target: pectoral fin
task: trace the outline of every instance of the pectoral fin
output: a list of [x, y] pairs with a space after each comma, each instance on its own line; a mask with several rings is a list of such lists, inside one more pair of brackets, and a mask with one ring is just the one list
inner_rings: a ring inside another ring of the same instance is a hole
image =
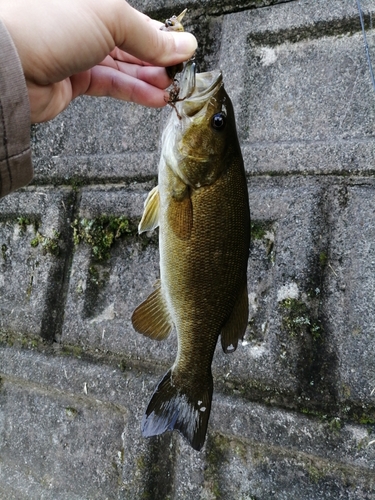
[[159, 193], [158, 186], [155, 186], [149, 193], [145, 201], [144, 206], [144, 211], [140, 222], [138, 228], [138, 232], [141, 233], [146, 231], [150, 231], [156, 228], [159, 224], [159, 203], [160, 205], [159, 197]]
[[160, 284], [149, 296], [146, 300], [137, 307], [134, 311], [131, 318], [134, 329], [144, 335], [156, 340], [162, 340], [168, 337], [172, 328], [172, 321], [168, 311], [167, 306], [162, 294]]
[[182, 199], [178, 200], [172, 198], [169, 204], [167, 214], [168, 222], [173, 231], [178, 238], [185, 240], [190, 238], [193, 225], [193, 211], [191, 199], [189, 193]]
[[245, 282], [240, 291], [237, 301], [227, 322], [221, 330], [221, 342], [224, 353], [230, 353], [235, 351], [238, 344], [238, 340], [242, 340], [247, 326], [248, 318], [248, 301], [247, 284]]

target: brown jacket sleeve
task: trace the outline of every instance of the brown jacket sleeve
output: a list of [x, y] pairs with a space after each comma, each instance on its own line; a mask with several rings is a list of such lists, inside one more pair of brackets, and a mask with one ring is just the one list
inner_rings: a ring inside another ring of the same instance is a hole
[[30, 113], [27, 89], [22, 67], [16, 49], [10, 36], [3, 23], [0, 20], [0, 198], [14, 190], [29, 183], [32, 178], [33, 172], [31, 160], [30, 137]]

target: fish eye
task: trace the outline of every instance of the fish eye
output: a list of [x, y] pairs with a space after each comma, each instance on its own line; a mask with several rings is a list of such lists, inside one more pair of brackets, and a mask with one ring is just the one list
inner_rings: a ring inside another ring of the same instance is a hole
[[211, 120], [211, 124], [213, 128], [217, 130], [221, 130], [225, 127], [226, 121], [226, 116], [224, 115], [225, 114], [221, 112], [214, 115], [213, 116]]

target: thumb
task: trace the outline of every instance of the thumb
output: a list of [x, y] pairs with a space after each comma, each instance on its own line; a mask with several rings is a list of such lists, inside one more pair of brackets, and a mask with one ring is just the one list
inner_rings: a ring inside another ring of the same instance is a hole
[[147, 16], [138, 11], [125, 2], [121, 2], [120, 12], [117, 18], [114, 34], [115, 43], [121, 49], [148, 63], [159, 66], [169, 66], [187, 60], [193, 56], [197, 47], [197, 42], [195, 38], [191, 33], [181, 32], [169, 32], [160, 30], [162, 24], [152, 20]]

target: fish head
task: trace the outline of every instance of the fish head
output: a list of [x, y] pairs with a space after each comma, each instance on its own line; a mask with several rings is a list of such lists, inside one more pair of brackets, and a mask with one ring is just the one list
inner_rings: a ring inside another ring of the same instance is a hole
[[220, 176], [227, 166], [226, 160], [238, 143], [233, 108], [232, 104], [225, 90], [221, 71], [217, 70], [196, 74], [195, 63], [189, 60], [180, 79], [180, 99], [176, 104], [177, 113], [173, 113], [170, 124], [166, 133], [169, 137], [165, 141], [165, 159], [174, 158], [170, 165], [174, 172], [186, 184], [194, 188], [212, 184]]

